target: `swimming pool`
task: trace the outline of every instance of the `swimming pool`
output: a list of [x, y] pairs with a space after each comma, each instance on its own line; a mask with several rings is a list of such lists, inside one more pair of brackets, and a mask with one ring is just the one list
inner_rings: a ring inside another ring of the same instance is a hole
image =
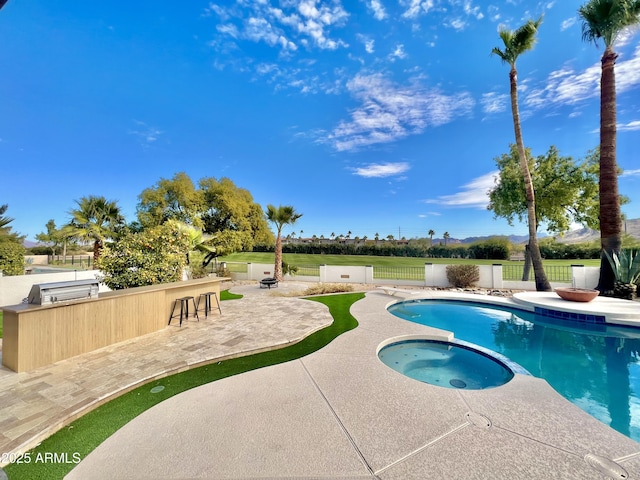
[[392, 305], [388, 309], [390, 313], [409, 321], [453, 332], [456, 338], [493, 350], [517, 363], [534, 375], [545, 379], [553, 388], [570, 401], [599, 420], [636, 441], [640, 441], [640, 329], [626, 327], [570, 322], [505, 307], [461, 301], [437, 300], [411, 300]]

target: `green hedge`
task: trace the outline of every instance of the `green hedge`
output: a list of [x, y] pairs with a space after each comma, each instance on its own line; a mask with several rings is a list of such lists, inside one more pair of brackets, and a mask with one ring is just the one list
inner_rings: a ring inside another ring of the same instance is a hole
[[17, 275], [24, 275], [25, 265], [24, 257], [26, 249], [21, 244], [11, 241], [0, 241], [0, 269], [4, 275], [10, 276]]

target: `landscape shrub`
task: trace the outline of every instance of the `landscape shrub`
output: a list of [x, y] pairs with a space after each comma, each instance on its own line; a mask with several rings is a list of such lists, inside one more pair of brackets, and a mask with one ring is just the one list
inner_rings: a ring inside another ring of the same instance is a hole
[[500, 260], [508, 260], [510, 253], [510, 242], [505, 238], [490, 238], [490, 239], [472, 244], [469, 248], [469, 258], [477, 259]]
[[126, 233], [115, 242], [104, 247], [97, 265], [104, 275], [99, 279], [112, 289], [120, 289], [171, 282], [181, 280], [183, 269], [186, 265], [186, 255], [191, 246], [189, 235], [186, 231], [178, 229], [174, 224], [167, 223], [160, 226], [148, 229], [139, 233]]
[[6, 240], [8, 241], [0, 241], [0, 271], [2, 271], [4, 275], [10, 276], [19, 275], [23, 275], [25, 271], [25, 260], [24, 262], [25, 249], [22, 245], [16, 242]]
[[39, 246], [34, 246], [28, 249], [27, 250], [27, 254], [36, 255], [51, 255], [52, 253], [52, 247], [48, 246], [41, 246], [37, 245]]
[[539, 245], [541, 255], [545, 259], [554, 259], [561, 260], [570, 259], [596, 259], [600, 258], [600, 248], [589, 244], [564, 244], [553, 241], [541, 241]]
[[297, 273], [299, 269], [297, 266], [291, 265], [284, 261], [282, 261], [282, 270], [283, 274], [293, 276]]
[[446, 270], [448, 280], [454, 287], [463, 288], [471, 287], [479, 281], [479, 267], [476, 265], [461, 264], [463, 265], [447, 265]]
[[319, 283], [307, 288], [304, 292], [304, 295], [318, 295], [336, 293], [349, 292], [353, 292], [353, 286], [348, 284], [331, 284]]

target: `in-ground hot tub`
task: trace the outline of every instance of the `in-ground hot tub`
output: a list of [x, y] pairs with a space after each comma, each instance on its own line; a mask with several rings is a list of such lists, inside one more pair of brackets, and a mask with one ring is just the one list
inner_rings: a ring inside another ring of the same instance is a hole
[[378, 356], [384, 364], [404, 375], [419, 381], [440, 387], [475, 390], [492, 388], [503, 385], [508, 382], [514, 377], [514, 373], [506, 364], [484, 352], [463, 344], [440, 340], [422, 339], [408, 339], [387, 344], [378, 350]]

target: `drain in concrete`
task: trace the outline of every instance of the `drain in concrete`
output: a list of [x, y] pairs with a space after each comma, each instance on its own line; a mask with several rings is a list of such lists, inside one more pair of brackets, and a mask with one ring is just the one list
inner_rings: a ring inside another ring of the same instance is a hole
[[608, 476], [613, 479], [620, 479], [622, 480], [630, 478], [628, 472], [621, 466], [612, 460], [608, 459], [608, 458], [593, 454], [587, 454], [584, 458], [585, 462], [590, 466], [601, 473]]

